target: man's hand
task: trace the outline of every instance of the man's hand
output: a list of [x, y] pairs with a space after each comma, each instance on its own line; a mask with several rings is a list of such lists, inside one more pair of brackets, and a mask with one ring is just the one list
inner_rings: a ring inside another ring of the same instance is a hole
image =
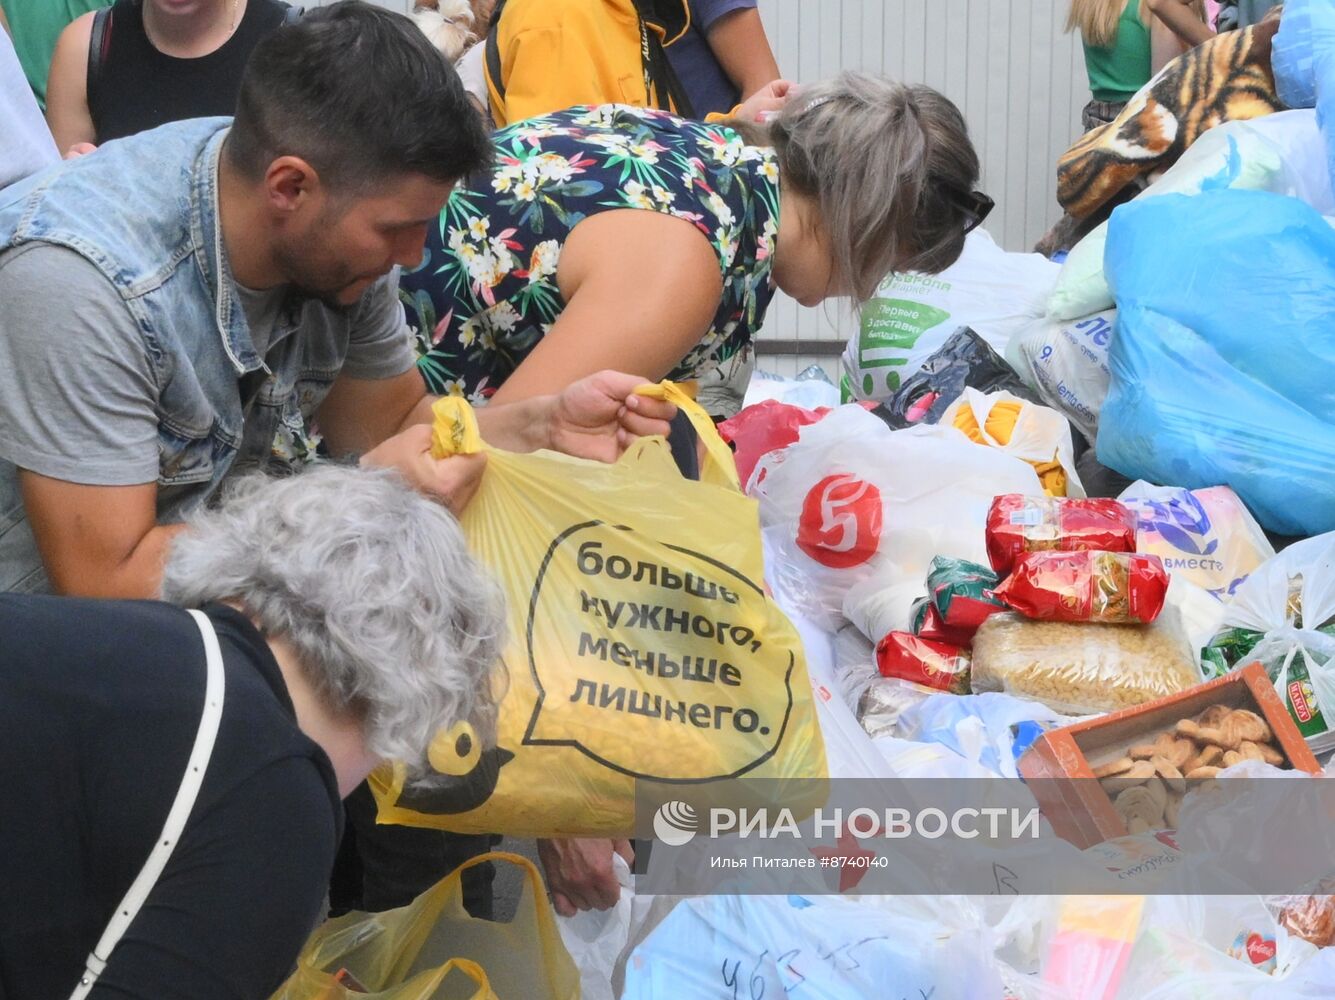
[[432, 427], [428, 424], [417, 424], [390, 438], [362, 456], [360, 464], [365, 467], [393, 468], [399, 472], [412, 487], [441, 501], [458, 517], [478, 489], [485, 464], [485, 455], [462, 455], [438, 460], [431, 455]]
[[613, 854], [619, 854], [630, 864], [635, 856], [628, 840], [578, 838], [580, 839], [538, 840], [538, 852], [552, 896], [553, 905], [559, 915], [571, 918], [579, 910], [606, 910], [616, 905], [620, 897], [620, 885], [613, 869]]
[[549, 440], [551, 449], [573, 456], [604, 462], [614, 462], [636, 437], [667, 435], [677, 408], [671, 403], [635, 395], [635, 389], [645, 384], [646, 379], [611, 371], [604, 371], [575, 382], [556, 397], [551, 411]]
[[795, 87], [790, 81], [779, 79], [771, 82], [753, 94], [737, 107], [734, 117], [743, 121], [752, 122], [765, 121], [782, 110], [795, 92]]
[[78, 158], [89, 154], [96, 151], [98, 147], [94, 144], [86, 142], [78, 142], [69, 146], [62, 158], [68, 160]]

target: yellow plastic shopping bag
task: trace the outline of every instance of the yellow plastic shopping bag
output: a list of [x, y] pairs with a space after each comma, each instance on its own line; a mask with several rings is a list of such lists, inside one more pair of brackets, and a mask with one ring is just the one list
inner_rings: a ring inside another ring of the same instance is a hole
[[[470, 860], [406, 907], [377, 914], [353, 913], [331, 920], [316, 931], [301, 953], [295, 972], [270, 1000], [579, 1000], [579, 975], [563, 944], [539, 873], [525, 857], [496, 851]], [[518, 866], [526, 877], [514, 920], [506, 924], [473, 918], [464, 910], [461, 874], [470, 867], [489, 861]]]
[[[540, 836], [632, 834], [636, 781], [705, 786], [740, 777], [783, 780], [826, 777], [824, 752], [798, 634], [765, 593], [757, 505], [738, 490], [730, 453], [703, 411], [671, 385], [653, 389], [688, 412], [707, 451], [700, 482], [682, 479], [662, 438], [638, 440], [615, 465], [590, 462], [548, 452], [520, 456], [483, 447], [469, 405], [454, 397], [437, 402], [436, 453], [442, 456], [484, 449], [489, 459], [479, 491], [460, 519], [470, 545], [501, 583], [508, 600], [507, 690], [499, 709], [497, 746], [480, 754], [468, 739], [459, 742], [468, 767], [449, 767], [454, 731], [440, 735], [431, 755], [433, 766], [459, 779], [435, 791], [404, 787], [403, 768], [381, 768], [372, 778], [381, 821], [469, 832]], [[780, 796], [780, 782], [748, 784], [752, 794]]]

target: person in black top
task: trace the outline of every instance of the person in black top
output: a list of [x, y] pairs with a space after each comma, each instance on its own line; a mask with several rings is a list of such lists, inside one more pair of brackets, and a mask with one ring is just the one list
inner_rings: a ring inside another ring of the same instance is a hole
[[433, 737], [466, 732], [481, 745], [493, 739], [496, 708], [492, 675], [502, 632], [502, 598], [468, 549], [457, 523], [444, 507], [415, 492], [394, 471], [323, 465], [288, 479], [243, 478], [219, 508], [196, 515], [172, 546], [164, 574], [163, 603], [0, 594], [0, 796], [7, 806], [0, 832], [0, 992], [3, 1000], [51, 1000], [69, 996], [116, 906], [144, 865], [176, 795], [202, 714], [206, 669], [199, 629], [180, 605], [204, 607], [223, 651], [225, 686], [221, 724], [198, 798], [167, 865], [89, 995], [162, 999], [265, 998], [280, 986], [316, 925], [341, 831], [341, 799], [382, 759], [404, 760], [411, 774], [425, 774]]
[[244, 68], [255, 45], [289, 16], [290, 7], [280, 0], [126, 0], [117, 0], [112, 7], [81, 16], [64, 29], [57, 43], [48, 79], [47, 119], [59, 149], [67, 156], [85, 153], [104, 142], [149, 130], [165, 123], [192, 118], [231, 115], [235, 110]]

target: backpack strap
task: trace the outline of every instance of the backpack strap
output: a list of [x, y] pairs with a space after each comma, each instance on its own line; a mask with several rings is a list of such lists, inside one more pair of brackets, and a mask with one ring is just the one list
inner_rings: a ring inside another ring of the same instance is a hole
[[651, 105], [663, 110], [668, 110], [683, 118], [695, 118], [693, 106], [668, 58], [660, 36], [647, 28], [650, 23], [666, 27], [663, 18], [657, 14], [652, 0], [633, 0], [639, 23], [642, 62], [644, 67], [646, 92]]
[[502, 61], [499, 48], [498, 33], [499, 22], [507, 0], [497, 0], [491, 16], [485, 42], [485, 73], [488, 82], [493, 89], [500, 102], [504, 102], [505, 90], [502, 69]]
[[86, 91], [87, 104], [91, 108], [94, 102], [94, 95], [101, 81], [102, 70], [108, 54], [111, 40], [112, 18], [112, 6], [106, 6], [95, 11], [91, 32], [88, 56]]

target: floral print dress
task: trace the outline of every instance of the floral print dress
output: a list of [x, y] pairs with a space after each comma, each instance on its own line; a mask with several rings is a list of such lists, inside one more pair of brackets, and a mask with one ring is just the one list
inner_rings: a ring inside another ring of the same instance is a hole
[[698, 227], [716, 253], [723, 282], [721, 300], [708, 330], [667, 377], [691, 379], [717, 366], [745, 346], [760, 327], [772, 296], [771, 261], [778, 225], [778, 169], [771, 149], [745, 145], [738, 134], [725, 127], [682, 120], [663, 112], [617, 105], [572, 109], [518, 123], [494, 134], [495, 166], [457, 186], [428, 235], [423, 262], [401, 277], [400, 294], [420, 347], [419, 367], [431, 392], [466, 396], [476, 403], [492, 395], [549, 330], [565, 306], [555, 278], [563, 244], [580, 221], [602, 211], [632, 208], [676, 216]]

